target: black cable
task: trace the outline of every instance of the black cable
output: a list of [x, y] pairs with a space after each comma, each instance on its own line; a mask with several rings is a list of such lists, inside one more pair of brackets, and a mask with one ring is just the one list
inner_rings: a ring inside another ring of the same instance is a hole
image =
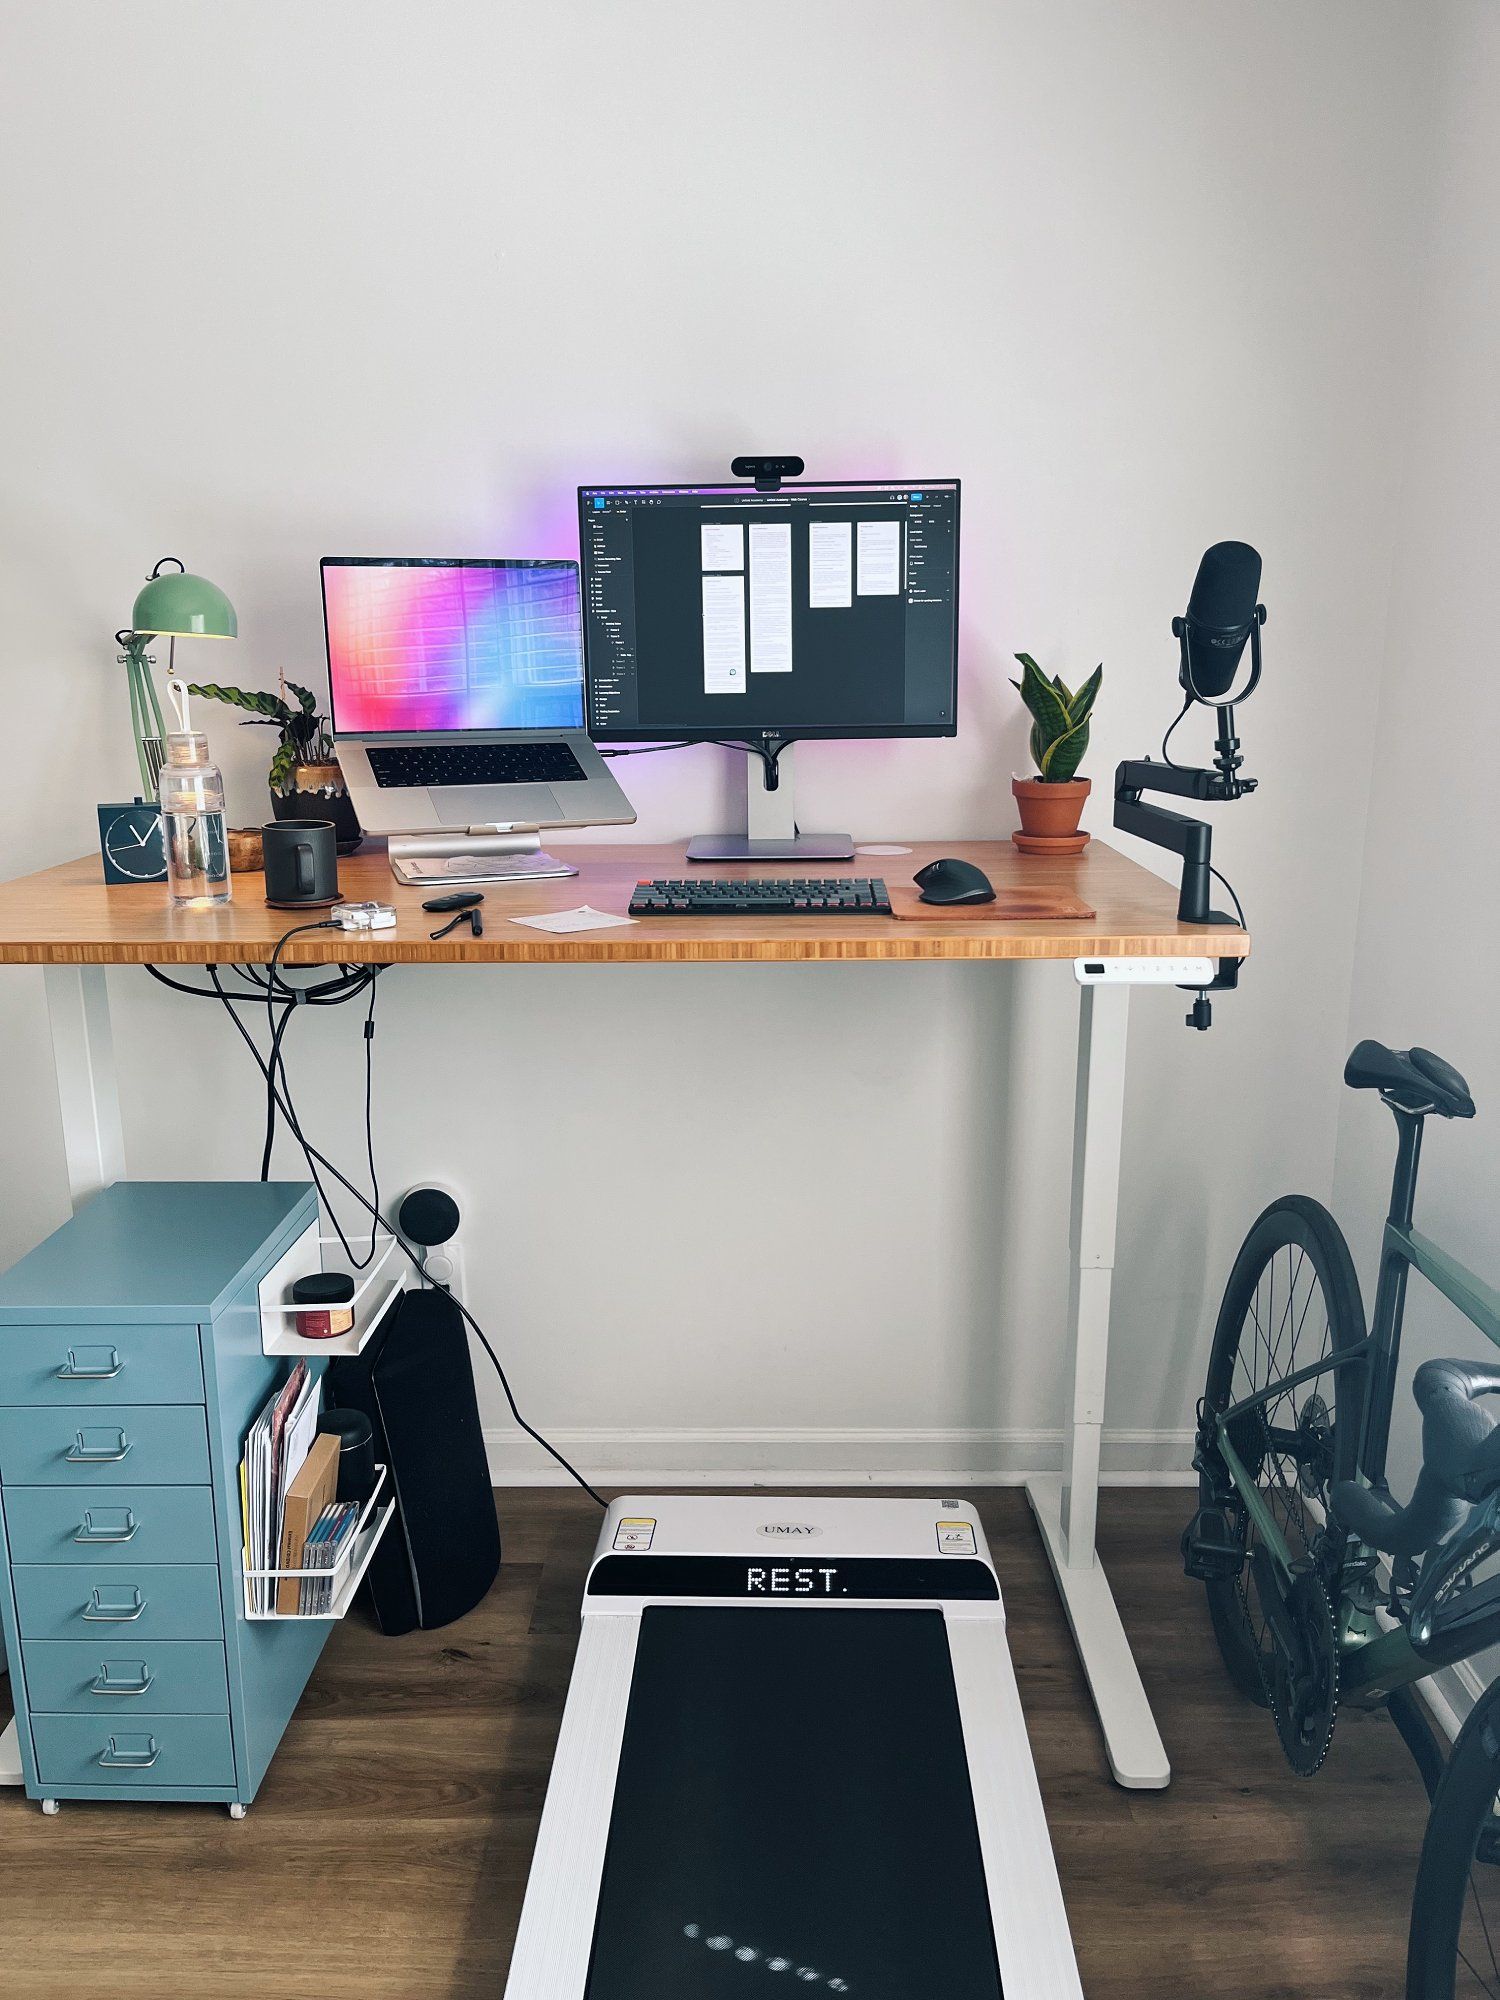
[[1179, 768], [1170, 757], [1167, 746], [1170, 738], [1193, 704], [1194, 697], [1189, 693], [1185, 698], [1183, 706], [1176, 717], [1168, 727], [1162, 740], [1161, 750], [1163, 761], [1173, 768]]
[[1209, 872], [1224, 888], [1233, 903], [1240, 928], [1248, 932], [1248, 928], [1240, 901], [1233, 887], [1219, 869], [1210, 864]]
[[379, 1181], [373, 1142], [373, 1047], [377, 990], [376, 978], [372, 975], [369, 985], [369, 995], [364, 1028], [365, 1056], [365, 1113], [366, 1156], [371, 1186], [371, 1205], [378, 1217], [380, 1207]]
[[[500, 1383], [513, 1420], [522, 1431], [536, 1442], [602, 1510], [609, 1504], [580, 1471], [522, 1414], [504, 1367], [487, 1334], [467, 1306], [450, 1292], [448, 1296], [485, 1352]], [[342, 1242], [343, 1234], [322, 1189], [315, 1162], [323, 1167], [371, 1217], [374, 1225], [387, 1226], [376, 1202], [370, 1200], [305, 1136], [289, 1096], [278, 1091], [278, 1109], [304, 1154], [312, 1180]], [[271, 1090], [275, 1087], [269, 1065], [235, 1008], [237, 1004], [254, 1003], [249, 995], [233, 996], [223, 989], [217, 966], [207, 966], [212, 991], [175, 980], [149, 965], [144, 969], [161, 983], [188, 996], [219, 1000]], [[385, 968], [371, 968], [371, 1002], [367, 1022], [367, 1145], [372, 1148], [369, 1025], [373, 1018], [375, 973]], [[398, 1232], [391, 1231], [402, 1252], [423, 1282], [429, 1284], [420, 1257]], [[369, 1156], [374, 1184], [373, 1150]], [[284, 1062], [279, 1073], [285, 1083]]]
[[[293, 926], [278, 939], [269, 957], [266, 999], [267, 1023], [270, 1040], [270, 1053], [267, 1069], [266, 1127], [260, 1178], [267, 1182], [274, 1147], [277, 1104], [274, 1081], [280, 1056], [281, 1039], [290, 1017], [290, 1006], [296, 1003], [295, 989], [291, 989], [291, 998], [279, 1024], [274, 1015], [280, 954], [293, 936], [316, 930], [337, 928], [328, 917], [305, 924]], [[338, 1230], [342, 1242], [342, 1231]]]
[[477, 904], [459, 911], [448, 922], [428, 935], [434, 942], [446, 937], [457, 928], [467, 924], [473, 937], [477, 939], [483, 936], [483, 921], [481, 912]]
[[[265, 1111], [264, 1136], [259, 1178], [263, 1183], [269, 1181], [276, 1133], [276, 1104], [274, 1091], [270, 1086], [279, 1060], [281, 1041], [292, 1015], [293, 1002], [285, 1002], [279, 1022], [275, 1023], [271, 1035], [270, 1054], [267, 1066], [267, 1090]], [[267, 1005], [269, 1009], [273, 1002], [268, 993]]]
[[607, 759], [678, 750], [700, 746], [706, 743], [712, 746], [758, 755], [762, 753], [742, 743], [720, 739], [694, 739], [648, 745], [600, 749], [600, 756]]

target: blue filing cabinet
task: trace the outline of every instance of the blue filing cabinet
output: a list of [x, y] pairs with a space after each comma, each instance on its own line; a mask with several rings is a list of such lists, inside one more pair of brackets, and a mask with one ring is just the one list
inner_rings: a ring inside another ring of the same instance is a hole
[[219, 1800], [239, 1814], [256, 1792], [331, 1625], [245, 1619], [239, 1466], [244, 1436], [289, 1365], [263, 1353], [257, 1282], [316, 1224], [316, 1195], [304, 1184], [121, 1182], [105, 1190], [0, 1279], [0, 1616], [9, 1660], [27, 1794], [37, 1799]]

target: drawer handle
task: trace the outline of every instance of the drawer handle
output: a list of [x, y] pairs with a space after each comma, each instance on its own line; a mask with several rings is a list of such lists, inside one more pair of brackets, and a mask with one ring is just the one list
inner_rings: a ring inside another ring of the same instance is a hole
[[75, 1544], [85, 1545], [116, 1544], [126, 1543], [132, 1540], [138, 1532], [140, 1524], [129, 1507], [110, 1511], [123, 1513], [125, 1524], [122, 1532], [114, 1532], [94, 1526], [92, 1510], [86, 1510], [83, 1520], [72, 1539]]
[[121, 1461], [128, 1455], [132, 1447], [124, 1432], [122, 1428], [115, 1433], [119, 1439], [119, 1448], [114, 1450], [91, 1447], [86, 1444], [84, 1430], [76, 1431], [76, 1442], [62, 1454], [67, 1462], [78, 1464], [91, 1464], [114, 1463]]
[[154, 1736], [145, 1737], [148, 1748], [140, 1751], [123, 1750], [119, 1748], [118, 1739], [111, 1736], [108, 1747], [98, 1756], [97, 1763], [103, 1768], [145, 1769], [154, 1765], [160, 1755], [160, 1746]]
[[106, 1605], [100, 1588], [95, 1588], [88, 1603], [81, 1610], [81, 1618], [91, 1622], [133, 1622], [141, 1617], [147, 1605], [138, 1587], [131, 1587], [130, 1596], [133, 1602], [118, 1608], [112, 1608]]
[[147, 1693], [153, 1684], [155, 1676], [148, 1672], [144, 1660], [138, 1664], [137, 1678], [133, 1681], [123, 1681], [112, 1678], [109, 1662], [102, 1662], [100, 1672], [90, 1685], [90, 1693], [96, 1696], [141, 1696]]
[[76, 1349], [69, 1347], [67, 1362], [56, 1370], [57, 1378], [67, 1380], [112, 1380], [120, 1374], [124, 1365], [115, 1346], [105, 1350], [111, 1357], [112, 1365], [104, 1367], [92, 1367], [79, 1365]]

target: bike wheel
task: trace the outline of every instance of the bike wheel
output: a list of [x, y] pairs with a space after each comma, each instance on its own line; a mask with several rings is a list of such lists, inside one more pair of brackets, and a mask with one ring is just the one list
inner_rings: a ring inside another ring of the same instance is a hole
[[1406, 1992], [1409, 2000], [1484, 2000], [1484, 1996], [1500, 1996], [1500, 1869], [1493, 1858], [1500, 1853], [1500, 1824], [1495, 1817], [1500, 1776], [1500, 1686], [1498, 1681], [1478, 1700], [1456, 1742], [1431, 1807], [1415, 1887], [1409, 1939]]
[[[1233, 1266], [1217, 1321], [1205, 1392], [1205, 1415], [1217, 1414], [1302, 1368], [1358, 1344], [1364, 1337], [1364, 1317], [1358, 1282], [1344, 1237], [1329, 1212], [1311, 1198], [1286, 1195], [1266, 1209], [1249, 1232]], [[1230, 1440], [1296, 1558], [1309, 1557], [1327, 1514], [1329, 1489], [1337, 1480], [1353, 1477], [1361, 1399], [1360, 1382], [1331, 1371], [1282, 1394], [1230, 1426]], [[1222, 1484], [1205, 1472], [1200, 1481], [1200, 1505], [1225, 1505], [1230, 1530], [1244, 1556], [1238, 1575], [1211, 1581], [1206, 1585], [1213, 1628], [1231, 1678], [1244, 1695], [1266, 1707], [1274, 1649], [1248, 1561], [1259, 1535], [1236, 1490], [1225, 1500]], [[1341, 1399], [1346, 1407], [1346, 1422], [1336, 1421]]]

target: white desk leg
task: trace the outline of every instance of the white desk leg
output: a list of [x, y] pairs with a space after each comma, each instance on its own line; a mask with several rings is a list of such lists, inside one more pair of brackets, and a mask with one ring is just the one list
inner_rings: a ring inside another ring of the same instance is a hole
[[1074, 1378], [1065, 1474], [1028, 1480], [1027, 1490], [1092, 1692], [1115, 1779], [1129, 1788], [1162, 1788], [1169, 1782], [1170, 1769], [1095, 1543], [1123, 1115], [1128, 986], [1081, 987], [1073, 1162], [1070, 1317]]
[[94, 1194], [123, 1176], [125, 1164], [105, 969], [101, 966], [47, 966], [44, 974], [70, 1195], [75, 1210]]
[[[70, 1196], [75, 1210], [95, 1193], [124, 1175], [124, 1155], [105, 970], [99, 966], [47, 966], [44, 974]], [[16, 1727], [12, 1720], [0, 1734], [0, 1786], [23, 1784]]]

